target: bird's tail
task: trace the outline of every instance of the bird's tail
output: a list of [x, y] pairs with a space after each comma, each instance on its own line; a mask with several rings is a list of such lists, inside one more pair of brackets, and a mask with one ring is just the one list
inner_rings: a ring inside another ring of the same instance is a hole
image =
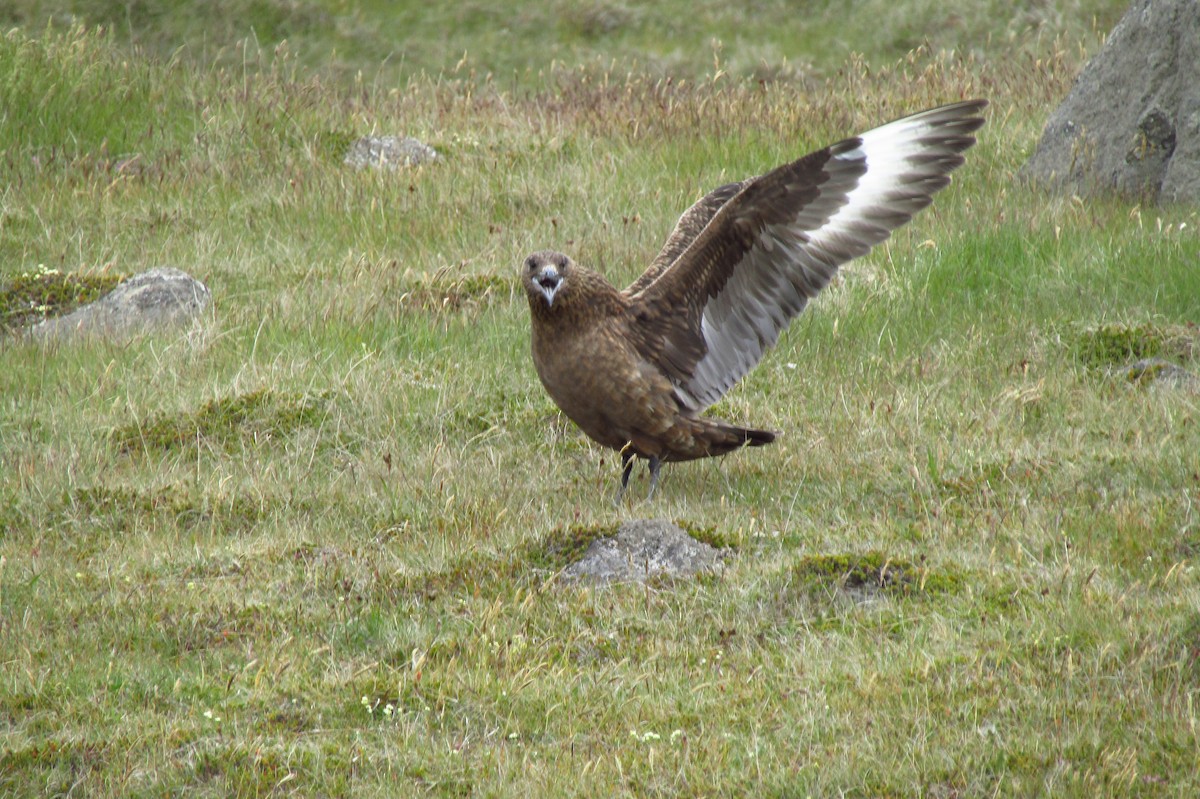
[[776, 432], [741, 427], [711, 418], [695, 419], [699, 424], [692, 434], [697, 445], [697, 451], [691, 457], [679, 458], [679, 460], [722, 455], [744, 446], [761, 446], [772, 443], [776, 437]]
[[737, 432], [745, 436], [745, 445], [750, 446], [760, 446], [772, 443], [775, 441], [777, 434], [772, 431], [744, 428], [734, 428]]

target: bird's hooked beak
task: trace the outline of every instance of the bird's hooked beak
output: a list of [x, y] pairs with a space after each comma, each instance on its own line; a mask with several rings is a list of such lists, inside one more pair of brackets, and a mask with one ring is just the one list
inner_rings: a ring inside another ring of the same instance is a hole
[[545, 298], [548, 307], [552, 305], [555, 295], [559, 289], [563, 279], [555, 265], [547, 263], [543, 266], [533, 278], [533, 283], [536, 288]]

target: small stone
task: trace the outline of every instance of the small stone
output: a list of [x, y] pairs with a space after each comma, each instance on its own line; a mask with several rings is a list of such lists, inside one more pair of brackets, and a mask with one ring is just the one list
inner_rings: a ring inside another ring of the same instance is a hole
[[1168, 361], [1157, 358], [1146, 358], [1122, 368], [1119, 372], [1129, 382], [1142, 386], [1157, 386], [1165, 388], [1200, 391], [1200, 377], [1185, 369]]
[[355, 141], [350, 145], [343, 162], [358, 169], [366, 167], [382, 168], [394, 170], [404, 167], [416, 166], [437, 160], [440, 156], [433, 148], [412, 137], [402, 137], [390, 136], [366, 136]]
[[168, 267], [158, 267], [134, 276], [123, 282], [102, 298], [61, 317], [47, 319], [30, 328], [32, 338], [46, 340], [93, 336], [118, 338], [146, 330], [177, 324], [196, 317], [211, 304], [211, 293], [205, 285], [181, 270]]
[[654, 577], [681, 577], [718, 570], [723, 566], [722, 554], [718, 549], [694, 539], [679, 527], [665, 520], [632, 520], [622, 524], [615, 536], [598, 539], [593, 542], [580, 560], [566, 568], [562, 574], [563, 579], [570, 581], [584, 580], [601, 583], [622, 582], [641, 582]]

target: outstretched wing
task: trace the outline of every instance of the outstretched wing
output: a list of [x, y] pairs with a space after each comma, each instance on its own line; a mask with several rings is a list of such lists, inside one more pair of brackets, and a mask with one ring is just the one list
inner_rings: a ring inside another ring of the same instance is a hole
[[647, 269], [636, 281], [624, 290], [627, 295], [635, 294], [651, 284], [678, 259], [704, 229], [718, 210], [741, 191], [751, 180], [745, 180], [740, 182], [728, 183], [708, 193], [694, 204], [681, 216], [663, 247]]
[[[747, 182], [736, 195], [709, 211], [704, 199], [692, 207], [710, 215], [704, 227], [666, 267], [652, 268], [629, 289], [640, 349], [670, 374], [682, 403], [696, 412], [714, 403], [758, 362], [793, 317], [828, 283], [840, 265], [867, 252], [931, 202], [932, 195], [950, 183], [949, 173], [964, 162], [962, 153], [976, 141], [971, 134], [985, 122], [980, 113], [987, 103], [980, 100], [945, 106], [909, 116], [818, 151]], [[685, 213], [660, 257], [688, 238]]]

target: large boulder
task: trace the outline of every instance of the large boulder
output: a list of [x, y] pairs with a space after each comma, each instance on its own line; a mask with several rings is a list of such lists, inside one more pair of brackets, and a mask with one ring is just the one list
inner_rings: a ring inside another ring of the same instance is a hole
[[206, 286], [183, 271], [168, 267], [158, 267], [136, 275], [123, 282], [102, 298], [67, 315], [46, 320], [30, 328], [30, 335], [37, 339], [46, 340], [83, 336], [97, 336], [107, 338], [120, 338], [142, 331], [179, 323], [199, 315], [211, 303], [211, 294]]
[[1102, 50], [1087, 63], [1064, 102], [1051, 114], [1035, 152], [1021, 172], [1035, 182], [1086, 196], [1110, 191], [1139, 201], [1200, 202], [1200, 4], [1195, 0], [1136, 0], [1110, 34]]

